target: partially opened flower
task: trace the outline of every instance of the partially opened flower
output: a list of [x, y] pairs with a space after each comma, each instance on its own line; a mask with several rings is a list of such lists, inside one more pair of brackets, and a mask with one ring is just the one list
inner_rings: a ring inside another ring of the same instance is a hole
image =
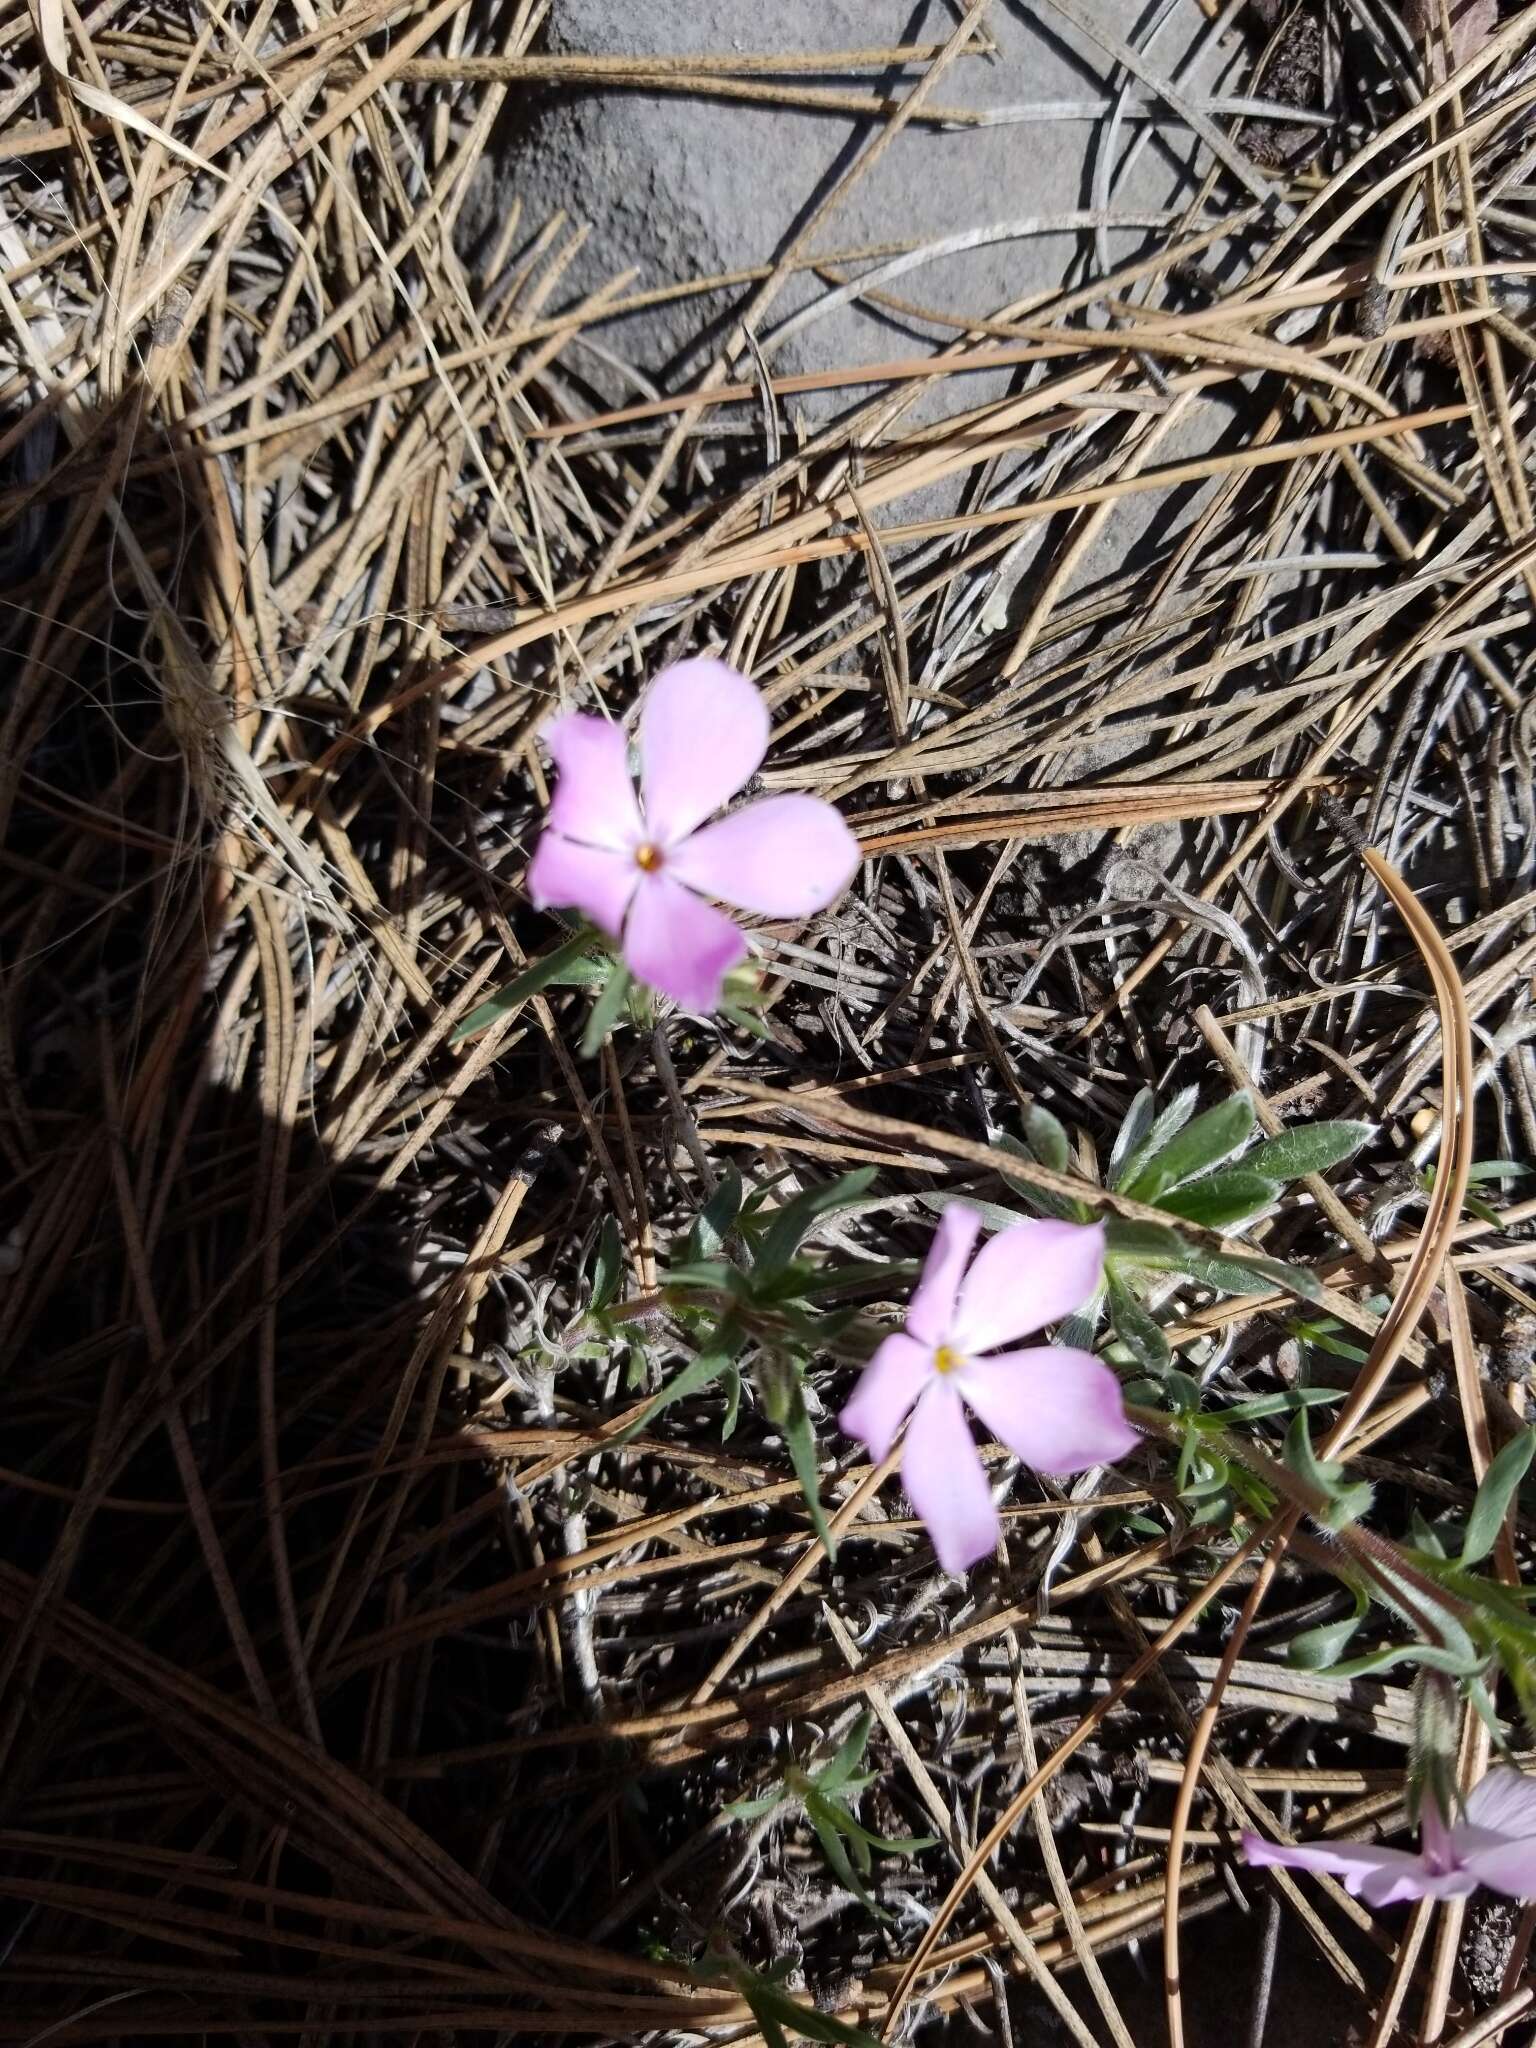
[[1488, 1772], [1467, 1796], [1465, 1821], [1448, 1825], [1431, 1798], [1426, 1800], [1421, 1820], [1421, 1846], [1417, 1852], [1349, 1841], [1281, 1846], [1250, 1832], [1242, 1836], [1243, 1855], [1250, 1864], [1326, 1871], [1340, 1877], [1346, 1889], [1376, 1908], [1425, 1897], [1448, 1898], [1468, 1895], [1481, 1884], [1516, 1899], [1536, 1899], [1536, 1778], [1505, 1765]]
[[736, 923], [703, 899], [709, 897], [764, 916], [803, 918], [831, 904], [850, 883], [861, 857], [852, 834], [834, 806], [810, 795], [786, 794], [763, 799], [708, 825], [704, 821], [736, 795], [756, 770], [768, 747], [770, 718], [750, 680], [716, 658], [694, 658], [671, 666], [654, 678], [639, 724], [640, 792], [636, 798], [624, 729], [598, 717], [572, 713], [555, 719], [542, 735], [560, 775], [543, 835], [528, 871], [527, 888], [536, 907], [574, 907], [621, 943], [624, 962], [635, 976], [693, 1012], [715, 1008], [726, 972], [747, 957], [747, 944]]
[[943, 1568], [958, 1573], [986, 1554], [997, 1541], [998, 1519], [985, 1470], [966, 1419], [967, 1407], [1021, 1460], [1047, 1474], [1071, 1473], [1125, 1455], [1136, 1442], [1115, 1373], [1087, 1351], [1051, 1346], [996, 1350], [1087, 1304], [1101, 1284], [1104, 1255], [1103, 1228], [1052, 1220], [1024, 1221], [994, 1236], [970, 1262], [981, 1224], [978, 1212], [954, 1202], [945, 1209], [906, 1315], [905, 1330], [880, 1344], [840, 1418], [843, 1429], [862, 1439], [877, 1462], [887, 1456], [904, 1419], [911, 1414], [900, 1470], [905, 1491], [932, 1535]]

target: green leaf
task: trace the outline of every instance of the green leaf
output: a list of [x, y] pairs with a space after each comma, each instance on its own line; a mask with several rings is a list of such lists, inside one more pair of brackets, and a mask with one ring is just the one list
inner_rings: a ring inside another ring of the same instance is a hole
[[1181, 1091], [1164, 1111], [1152, 1119], [1145, 1132], [1128, 1151], [1117, 1173], [1112, 1176], [1110, 1186], [1127, 1188], [1143, 1167], [1190, 1119], [1198, 1099], [1198, 1088], [1190, 1087]]
[[727, 1163], [716, 1188], [695, 1219], [689, 1233], [686, 1255], [689, 1262], [714, 1259], [735, 1227], [741, 1212], [744, 1195], [742, 1179], [734, 1163]]
[[622, 1241], [615, 1216], [610, 1212], [604, 1216], [600, 1230], [593, 1264], [588, 1313], [599, 1314], [610, 1305], [617, 1295], [622, 1275]]
[[1030, 1150], [1040, 1164], [1055, 1172], [1067, 1173], [1071, 1164], [1071, 1151], [1067, 1133], [1057, 1118], [1048, 1109], [1037, 1103], [1027, 1110], [1024, 1121], [1024, 1135]]
[[1254, 1110], [1250, 1096], [1243, 1091], [1194, 1118], [1136, 1166], [1125, 1182], [1125, 1192], [1139, 1199], [1156, 1202], [1169, 1191], [1182, 1185], [1234, 1155], [1246, 1140], [1254, 1123]]
[[1333, 1317], [1312, 1320], [1294, 1320], [1289, 1327], [1292, 1335], [1307, 1346], [1358, 1364], [1366, 1361], [1368, 1354], [1365, 1350], [1333, 1335], [1341, 1326]]
[[[985, 1229], [996, 1231], [1033, 1219], [1017, 1210], [984, 1200], [968, 1193], [962, 1196], [943, 1195], [924, 1191], [916, 1197], [920, 1206], [932, 1213], [941, 1215], [953, 1201], [973, 1210], [980, 1216]], [[1057, 1208], [1046, 1212], [1055, 1215], [1064, 1213], [1068, 1205], [1064, 1203]]]
[[671, 1267], [659, 1277], [663, 1289], [697, 1289], [713, 1293], [743, 1296], [747, 1291], [745, 1276], [728, 1261], [720, 1259], [706, 1259]]
[[894, 1855], [918, 1853], [936, 1845], [937, 1837], [920, 1837], [890, 1838], [868, 1830], [852, 1815], [839, 1806], [839, 1828], [848, 1838], [875, 1853]]
[[1510, 1505], [1529, 1466], [1536, 1447], [1536, 1430], [1526, 1428], [1511, 1438], [1494, 1459], [1478, 1489], [1469, 1518], [1460, 1561], [1463, 1566], [1478, 1562], [1491, 1552]]
[[1282, 1288], [1305, 1300], [1317, 1300], [1321, 1293], [1321, 1282], [1310, 1269], [1255, 1254], [1211, 1253], [1200, 1247], [1186, 1247], [1186, 1255], [1182, 1269], [1191, 1279], [1218, 1292], [1241, 1294], [1256, 1292], [1271, 1288]]
[[1221, 1422], [1258, 1420], [1280, 1413], [1293, 1413], [1304, 1408], [1330, 1404], [1343, 1399], [1342, 1389], [1299, 1386], [1280, 1392], [1232, 1404], [1220, 1409]]
[[596, 1055], [625, 1010], [632, 980], [626, 967], [616, 962], [590, 1011], [580, 1044], [580, 1057], [590, 1058]]
[[1184, 1239], [1170, 1226], [1111, 1215], [1104, 1220], [1106, 1257], [1129, 1264], [1181, 1272], [1188, 1249]]
[[1365, 1121], [1337, 1120], [1292, 1126], [1243, 1155], [1243, 1167], [1284, 1183], [1308, 1174], [1321, 1173], [1353, 1156], [1374, 1132], [1375, 1127]]
[[837, 1879], [876, 1918], [883, 1921], [889, 1917], [870, 1894], [851, 1861], [840, 1830], [841, 1816], [836, 1808], [813, 1792], [806, 1795], [805, 1809], [828, 1863]]
[[822, 1507], [819, 1495], [819, 1465], [814, 1435], [804, 1398], [803, 1386], [797, 1378], [781, 1430], [787, 1448], [816, 1532], [830, 1560], [835, 1560], [836, 1544]]
[[848, 1781], [862, 1765], [873, 1725], [873, 1714], [867, 1710], [860, 1714], [830, 1761], [820, 1770], [815, 1773], [814, 1782], [823, 1793], [831, 1794], [845, 1787]]
[[[993, 1141], [993, 1150], [1007, 1155], [1007, 1162], [999, 1160], [998, 1171], [1009, 1186], [1017, 1190], [1034, 1211], [1065, 1220], [1080, 1220], [1086, 1212], [1082, 1205], [1052, 1190], [1038, 1186], [1031, 1178], [1031, 1169], [1042, 1164], [1030, 1147], [1008, 1133], [998, 1132]], [[988, 1205], [975, 1203], [979, 1210]]]
[[[1148, 1137], [1155, 1120], [1155, 1098], [1151, 1089], [1143, 1087], [1134, 1098], [1114, 1140], [1107, 1168], [1106, 1184], [1112, 1188], [1118, 1187], [1123, 1166]], [[1191, 1108], [1195, 1096], [1191, 1090]]]
[[701, 1391], [730, 1368], [744, 1338], [727, 1320], [716, 1334], [715, 1344], [699, 1353], [658, 1393], [637, 1418], [622, 1431], [606, 1441], [606, 1448], [616, 1448], [650, 1427], [661, 1413], [676, 1402]]
[[1241, 1166], [1227, 1168], [1183, 1185], [1158, 1197], [1158, 1205], [1190, 1222], [1211, 1230], [1224, 1230], [1252, 1220], [1280, 1198], [1281, 1185]]
[[760, 1797], [738, 1800], [729, 1803], [721, 1809], [722, 1816], [743, 1821], [750, 1821], [763, 1817], [784, 1803], [788, 1791], [782, 1783], [767, 1794]]
[[1405, 1662], [1412, 1662], [1459, 1677], [1470, 1677], [1480, 1668], [1481, 1660], [1474, 1655], [1470, 1657], [1460, 1650], [1414, 1642], [1384, 1647], [1356, 1658], [1339, 1662], [1331, 1667], [1334, 1678], [1349, 1678], [1368, 1675], [1391, 1669]]
[[1341, 1469], [1337, 1464], [1318, 1460], [1311, 1442], [1309, 1426], [1304, 1413], [1298, 1413], [1287, 1432], [1284, 1449], [1284, 1461], [1297, 1475], [1318, 1492], [1331, 1496], [1334, 1491]]
[[726, 1366], [724, 1376], [726, 1404], [721, 1424], [721, 1437], [723, 1442], [729, 1439], [734, 1432], [739, 1418], [742, 1390], [742, 1375], [737, 1365], [733, 1362]]
[[857, 1202], [865, 1195], [876, 1177], [876, 1168], [866, 1166], [832, 1181], [801, 1192], [774, 1213], [755, 1260], [757, 1270], [769, 1276], [782, 1270], [793, 1257], [816, 1222]]
[[480, 1032], [509, 1012], [518, 1008], [533, 996], [562, 978], [570, 968], [600, 947], [602, 942], [594, 932], [584, 928], [528, 966], [522, 973], [475, 1009], [454, 1028], [449, 1042], [456, 1044]]
[[1305, 1670], [1323, 1670], [1336, 1664], [1345, 1647], [1364, 1621], [1370, 1602], [1362, 1589], [1354, 1589], [1354, 1608], [1352, 1613], [1300, 1633], [1288, 1644], [1287, 1657], [1293, 1667]]
[[1191, 1376], [1177, 1369], [1165, 1373], [1162, 1382], [1163, 1390], [1175, 1412], [1186, 1414], [1198, 1413], [1201, 1402], [1200, 1386]]
[[1129, 1265], [1183, 1274], [1214, 1291], [1241, 1294], [1278, 1286], [1304, 1299], [1315, 1300], [1321, 1292], [1321, 1283], [1307, 1267], [1297, 1267], [1257, 1254], [1231, 1254], [1209, 1251], [1188, 1241], [1172, 1226], [1112, 1216], [1105, 1219], [1107, 1257]]
[[1162, 1328], [1111, 1267], [1106, 1274], [1110, 1319], [1115, 1332], [1130, 1353], [1133, 1363], [1142, 1370], [1159, 1377], [1167, 1371], [1172, 1361], [1172, 1353]]
[[695, 1967], [695, 1975], [707, 1983], [713, 1976], [722, 1976], [748, 2005], [769, 2043], [783, 2043], [786, 2029], [796, 2038], [832, 2044], [839, 2048], [881, 2048], [870, 2034], [810, 2005], [800, 2003], [769, 1979], [731, 1956], [720, 1956]]
[[875, 1260], [853, 1260], [819, 1267], [799, 1266], [799, 1297], [809, 1302], [828, 1294], [864, 1289], [876, 1283], [890, 1287], [896, 1287], [916, 1280], [921, 1270], [919, 1261], [906, 1259]]
[[1188, 1518], [1191, 1528], [1205, 1527], [1219, 1522], [1224, 1524], [1230, 1517], [1232, 1509], [1226, 1485], [1220, 1491], [1202, 1501], [1190, 1512]]

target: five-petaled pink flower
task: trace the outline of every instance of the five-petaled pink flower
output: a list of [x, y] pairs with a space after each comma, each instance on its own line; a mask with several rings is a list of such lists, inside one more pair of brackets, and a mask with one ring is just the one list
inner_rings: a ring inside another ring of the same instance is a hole
[[1347, 1890], [1376, 1908], [1423, 1897], [1448, 1898], [1467, 1896], [1481, 1884], [1516, 1899], [1536, 1899], [1536, 1779], [1512, 1767], [1497, 1767], [1484, 1776], [1466, 1798], [1466, 1820], [1448, 1825], [1431, 1797], [1426, 1798], [1421, 1818], [1421, 1846], [1418, 1852], [1347, 1841], [1282, 1846], [1249, 1832], [1242, 1836], [1243, 1852], [1248, 1863], [1318, 1870], [1339, 1875]]
[[932, 1536], [939, 1561], [948, 1572], [961, 1572], [995, 1546], [999, 1522], [982, 1462], [966, 1421], [966, 1406], [1017, 1456], [1040, 1472], [1066, 1474], [1121, 1457], [1137, 1443], [1114, 1371], [1086, 1351], [1057, 1346], [994, 1350], [1087, 1304], [1102, 1283], [1104, 1228], [1051, 1220], [1024, 1221], [991, 1238], [965, 1270], [980, 1229], [978, 1212], [953, 1201], [945, 1209], [905, 1319], [905, 1332], [888, 1337], [873, 1355], [840, 1419], [843, 1429], [862, 1439], [876, 1462], [887, 1456], [904, 1418], [911, 1413], [900, 1472], [906, 1493]]
[[860, 863], [857, 842], [834, 806], [811, 795], [783, 794], [752, 803], [708, 826], [704, 822], [742, 789], [768, 750], [768, 711], [751, 681], [718, 659], [686, 659], [659, 673], [646, 696], [639, 724], [640, 794], [637, 801], [623, 728], [598, 717], [572, 713], [553, 720], [543, 735], [559, 774], [545, 830], [528, 871], [527, 888], [535, 907], [574, 907], [621, 943], [624, 962], [634, 975], [692, 1012], [717, 1006], [725, 974], [747, 957], [747, 943], [735, 923], [701, 898], [713, 897], [747, 912], [800, 919], [830, 905], [848, 885]]

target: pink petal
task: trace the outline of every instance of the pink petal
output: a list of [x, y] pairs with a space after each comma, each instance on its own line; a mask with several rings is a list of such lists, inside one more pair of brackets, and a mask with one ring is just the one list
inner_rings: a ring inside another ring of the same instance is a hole
[[1464, 1874], [1474, 1883], [1480, 1883], [1511, 1898], [1525, 1900], [1536, 1898], [1536, 1838], [1527, 1837], [1516, 1839], [1507, 1838], [1497, 1847], [1472, 1848], [1459, 1843]]
[[580, 844], [549, 828], [543, 834], [526, 873], [525, 886], [535, 908], [558, 906], [576, 908], [601, 929], [615, 936], [622, 930], [626, 911], [643, 875], [629, 854]]
[[901, 1333], [887, 1337], [872, 1356], [839, 1419], [842, 1430], [863, 1440], [872, 1459], [879, 1463], [889, 1452], [901, 1424], [934, 1374], [932, 1350]]
[[1086, 1351], [1046, 1345], [967, 1361], [958, 1376], [960, 1394], [994, 1436], [1034, 1469], [1051, 1474], [1068, 1474], [1124, 1457], [1139, 1441], [1125, 1414], [1120, 1382], [1111, 1369]]
[[1357, 1843], [1283, 1845], [1269, 1842], [1251, 1832], [1242, 1834], [1242, 1850], [1249, 1865], [1278, 1866], [1328, 1872], [1339, 1876], [1350, 1894], [1364, 1897], [1372, 1906], [1384, 1906], [1419, 1897], [1456, 1895], [1445, 1887], [1456, 1882], [1458, 1872], [1439, 1879], [1430, 1875], [1421, 1857], [1402, 1850]]
[[962, 1203], [950, 1201], [943, 1210], [919, 1280], [910, 1300], [904, 1323], [910, 1334], [933, 1349], [949, 1341], [960, 1279], [981, 1228], [980, 1214]]
[[980, 1251], [961, 1285], [951, 1340], [966, 1354], [987, 1350], [1039, 1330], [1088, 1303], [1102, 1281], [1105, 1239], [1102, 1225], [1083, 1225], [1052, 1219], [1022, 1221], [993, 1237]]
[[772, 916], [805, 917], [837, 900], [857, 871], [861, 857], [856, 840], [836, 808], [817, 797], [791, 794], [764, 799], [696, 832], [673, 849], [668, 858], [669, 872], [689, 886], [744, 910]]
[[[1513, 1837], [1536, 1838], [1536, 1778], [1510, 1766], [1497, 1766], [1485, 1774], [1468, 1796], [1466, 1804], [1467, 1819], [1473, 1826]], [[1452, 1829], [1453, 1840], [1460, 1830]]]
[[738, 793], [761, 762], [769, 741], [769, 716], [760, 694], [747, 678], [717, 659], [702, 656], [669, 666], [654, 679], [643, 705], [639, 733], [642, 789], [646, 830], [661, 844], [671, 848]]
[[929, 1530], [941, 1566], [952, 1574], [962, 1572], [995, 1547], [999, 1521], [981, 1461], [970, 1432], [958, 1393], [949, 1381], [935, 1377], [919, 1399], [908, 1428], [901, 1469], [902, 1483], [913, 1506]]
[[706, 1013], [719, 1005], [725, 973], [747, 957], [748, 948], [740, 931], [729, 919], [664, 874], [640, 874], [624, 933], [623, 956], [633, 975], [693, 1013]]
[[549, 826], [568, 837], [595, 846], [632, 849], [642, 837], [641, 818], [627, 759], [628, 741], [622, 728], [602, 718], [576, 713], [554, 719], [541, 734], [559, 775], [548, 813]]

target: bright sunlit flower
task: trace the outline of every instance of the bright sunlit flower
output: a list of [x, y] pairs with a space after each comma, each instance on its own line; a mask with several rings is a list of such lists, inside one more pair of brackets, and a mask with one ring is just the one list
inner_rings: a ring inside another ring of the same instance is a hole
[[939, 1561], [951, 1573], [964, 1570], [995, 1546], [999, 1523], [986, 1475], [966, 1418], [967, 1407], [1021, 1460], [1046, 1474], [1067, 1474], [1123, 1456], [1136, 1444], [1115, 1373], [1087, 1351], [1051, 1346], [1003, 1351], [993, 1349], [1060, 1319], [1090, 1301], [1102, 1282], [1104, 1228], [1051, 1220], [1024, 1221], [991, 1238], [966, 1269], [981, 1226], [978, 1212], [953, 1202], [945, 1209], [906, 1316], [905, 1332], [887, 1337], [872, 1358], [839, 1421], [878, 1461], [887, 1455], [904, 1418], [911, 1414], [900, 1473], [907, 1495], [932, 1535]]
[[750, 680], [716, 658], [687, 659], [660, 672], [646, 696], [639, 725], [640, 790], [638, 800], [628, 765], [628, 741], [622, 728], [596, 716], [569, 714], [555, 719], [542, 735], [560, 775], [542, 837], [528, 871], [527, 888], [536, 907], [574, 907], [621, 943], [623, 961], [635, 976], [693, 1013], [718, 1005], [725, 974], [747, 957], [747, 944], [738, 926], [703, 897], [766, 916], [803, 918], [833, 903], [851, 881], [860, 859], [856, 841], [835, 807], [818, 798], [794, 793], [768, 797], [706, 826], [705, 821], [746, 785], [768, 749], [770, 717]]
[[1251, 1832], [1242, 1836], [1242, 1850], [1248, 1863], [1325, 1871], [1339, 1876], [1347, 1890], [1376, 1908], [1425, 1897], [1445, 1898], [1466, 1896], [1482, 1885], [1519, 1900], [1536, 1898], [1536, 1779], [1514, 1768], [1500, 1766], [1487, 1773], [1467, 1796], [1465, 1821], [1448, 1825], [1431, 1798], [1426, 1799], [1421, 1818], [1421, 1846], [1417, 1852], [1346, 1841], [1291, 1846], [1272, 1843]]

